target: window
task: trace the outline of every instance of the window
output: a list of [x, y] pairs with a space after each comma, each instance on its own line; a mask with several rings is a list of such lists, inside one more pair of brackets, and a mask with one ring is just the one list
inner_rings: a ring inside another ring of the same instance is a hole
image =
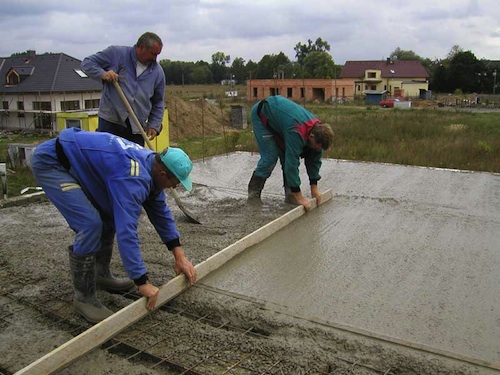
[[52, 130], [52, 116], [51, 114], [41, 113], [36, 113], [35, 116], [35, 129], [47, 129]]
[[9, 102], [7, 101], [3, 101], [2, 103], [2, 107], [3, 111], [0, 114], [0, 115], [4, 117], [8, 116]]
[[12, 86], [16, 85], [20, 83], [20, 76], [13, 71], [7, 75], [6, 80], [7, 85], [12, 85]]
[[52, 110], [51, 106], [51, 102], [33, 102], [33, 110], [47, 111], [51, 111]]
[[[51, 114], [47, 113], [35, 113], [35, 129], [52, 129], [52, 118]], [[40, 111], [45, 111], [49, 112], [52, 110], [51, 106], [51, 102], [33, 102], [33, 110]]]
[[100, 100], [98, 99], [92, 99], [90, 100], [85, 100], [85, 109], [94, 109], [99, 108]]
[[61, 109], [63, 111], [80, 110], [80, 103], [78, 100], [75, 100], [71, 101], [60, 101]]
[[280, 95], [280, 91], [279, 88], [277, 88], [271, 87], [270, 90], [270, 94], [271, 96]]
[[376, 78], [376, 73], [374, 72], [367, 72], [367, 78], [371, 78], [372, 79]]
[[304, 88], [300, 88], [300, 97], [303, 98], [305, 97], [305, 92]]
[[254, 98], [258, 96], [258, 91], [256, 87], [254, 87], [253, 90], [253, 96]]
[[287, 97], [290, 98], [293, 96], [293, 89], [291, 88], [287, 88]]
[[25, 117], [24, 110], [24, 102], [20, 101], [18, 101], [17, 104], [17, 110], [19, 111], [18, 114], [18, 118], [22, 118]]
[[67, 119], [65, 120], [66, 124], [66, 128], [80, 128], [81, 130], [81, 120], [79, 119]]
[[74, 69], [74, 70], [80, 77], [84, 78], [88, 78], [88, 75], [83, 71], [79, 69]]

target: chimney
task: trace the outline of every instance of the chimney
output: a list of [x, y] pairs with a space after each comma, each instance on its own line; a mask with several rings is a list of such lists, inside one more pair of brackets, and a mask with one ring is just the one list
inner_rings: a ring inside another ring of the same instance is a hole
[[29, 63], [30, 62], [36, 57], [36, 51], [34, 50], [27, 50], [26, 53], [27, 57], [25, 61], [25, 63]]

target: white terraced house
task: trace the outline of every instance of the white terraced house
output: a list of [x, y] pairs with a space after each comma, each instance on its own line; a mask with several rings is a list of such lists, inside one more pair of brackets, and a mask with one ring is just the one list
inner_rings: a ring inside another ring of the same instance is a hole
[[98, 108], [102, 89], [101, 83], [88, 77], [80, 68], [81, 61], [63, 53], [49, 53], [37, 55], [35, 51], [31, 50], [21, 54], [15, 54], [10, 57], [0, 57], [0, 130], [20, 130], [25, 132], [44, 131], [48, 132], [57, 131], [56, 113], [63, 112], [90, 110]]

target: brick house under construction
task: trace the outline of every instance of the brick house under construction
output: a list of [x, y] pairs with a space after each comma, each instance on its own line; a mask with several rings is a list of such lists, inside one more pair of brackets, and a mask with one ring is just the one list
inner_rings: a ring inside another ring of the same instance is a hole
[[261, 79], [247, 80], [247, 97], [249, 101], [261, 100], [269, 96], [276, 95], [281, 95], [295, 101], [333, 101], [337, 98], [350, 99], [354, 98], [354, 89], [355, 85], [353, 79]]

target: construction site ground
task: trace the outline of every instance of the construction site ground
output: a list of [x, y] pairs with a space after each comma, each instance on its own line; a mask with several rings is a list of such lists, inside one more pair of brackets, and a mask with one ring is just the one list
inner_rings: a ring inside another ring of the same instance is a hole
[[[500, 365], [500, 175], [494, 174], [324, 159], [320, 190], [333, 189], [334, 198], [263, 241], [248, 249], [157, 310], [57, 373], [64, 374], [461, 374], [499, 374]], [[0, 207], [0, 374], [13, 374], [92, 326], [74, 312], [71, 303], [73, 296], [66, 249], [74, 237], [61, 215], [41, 194]], [[169, 196], [168, 201], [177, 220], [183, 246], [190, 260], [196, 265], [295, 207], [283, 202], [281, 174], [279, 166], [264, 187], [262, 205], [250, 205], [246, 199], [246, 186], [259, 155], [241, 152], [196, 161], [192, 175], [195, 186], [193, 193], [178, 191], [185, 205], [200, 218], [202, 225], [190, 224]], [[173, 259], [144, 215], [139, 226], [143, 255], [153, 283], [161, 285], [174, 277]], [[136, 294], [119, 295], [98, 291], [98, 298], [115, 312], [137, 299]], [[125, 275], [117, 254], [112, 263], [114, 274]], [[307, 187], [307, 177], [302, 167], [301, 176]]]

